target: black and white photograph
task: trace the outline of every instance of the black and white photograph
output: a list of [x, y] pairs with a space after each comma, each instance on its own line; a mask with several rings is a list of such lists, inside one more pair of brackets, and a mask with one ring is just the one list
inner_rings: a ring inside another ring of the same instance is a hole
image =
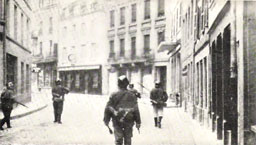
[[0, 0], [0, 145], [256, 145], [256, 0]]

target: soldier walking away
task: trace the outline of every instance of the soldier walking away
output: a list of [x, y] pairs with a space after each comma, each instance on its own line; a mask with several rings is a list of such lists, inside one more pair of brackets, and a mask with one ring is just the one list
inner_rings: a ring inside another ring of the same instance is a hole
[[161, 122], [163, 118], [163, 110], [166, 105], [166, 102], [168, 98], [167, 94], [161, 87], [160, 89], [160, 84], [158, 81], [156, 84], [155, 82], [155, 87], [150, 93], [150, 97], [153, 108], [154, 113], [154, 117], [155, 127], [157, 127], [161, 128]]
[[135, 89], [134, 88], [134, 84], [129, 84], [129, 90], [134, 93], [137, 98], [141, 98], [141, 94]]
[[64, 98], [65, 94], [68, 94], [69, 93], [69, 89], [66, 88], [61, 85], [61, 80], [56, 80], [56, 88], [55, 86], [52, 90], [52, 94], [53, 98], [52, 97], [53, 102], [54, 114], [54, 123], [59, 123], [59, 124], [63, 123], [61, 121], [62, 110], [63, 112]]
[[15, 103], [13, 87], [13, 83], [11, 82], [10, 81], [7, 85], [7, 88], [3, 90], [2, 94], [1, 95], [1, 107], [4, 117], [1, 121], [0, 126], [0, 130], [4, 130], [3, 127], [3, 126], [6, 122], [7, 125], [7, 128], [11, 128], [10, 120], [11, 114], [13, 108], [13, 104]]
[[137, 101], [137, 97], [131, 91], [127, 90], [127, 87], [129, 83], [128, 79], [124, 76], [120, 76], [118, 79], [118, 84], [119, 90], [116, 92], [112, 93], [106, 106], [104, 114], [104, 121], [105, 125], [109, 128], [109, 123], [111, 119], [113, 124], [114, 130], [115, 141], [115, 145], [127, 145], [131, 145], [132, 142], [131, 139], [133, 135], [133, 127], [136, 122], [136, 127], [139, 131], [141, 123], [140, 113], [139, 110]]

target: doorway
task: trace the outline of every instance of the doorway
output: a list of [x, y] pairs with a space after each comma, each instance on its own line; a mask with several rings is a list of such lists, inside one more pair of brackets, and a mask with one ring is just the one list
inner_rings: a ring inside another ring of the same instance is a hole
[[6, 63], [7, 61], [7, 71], [6, 69], [7, 73], [7, 79], [6, 77], [7, 82], [13, 82], [14, 86], [14, 91], [17, 92], [17, 84], [18, 86], [17, 79], [17, 57], [13, 56], [14, 55], [7, 54], [6, 59], [7, 59]]

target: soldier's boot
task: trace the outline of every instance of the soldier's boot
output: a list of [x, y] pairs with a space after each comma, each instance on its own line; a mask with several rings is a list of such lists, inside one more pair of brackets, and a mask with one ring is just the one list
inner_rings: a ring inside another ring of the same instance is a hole
[[10, 120], [11, 119], [7, 120], [7, 128], [12, 128], [10, 124]]
[[158, 124], [158, 122], [157, 117], [154, 118], [155, 126], [156, 128]]
[[61, 114], [58, 114], [58, 123], [61, 124], [62, 124], [61, 119]]
[[161, 122], [163, 117], [161, 115], [159, 118], [158, 127], [161, 128]]
[[54, 112], [54, 123], [57, 123], [57, 115], [58, 117], [57, 113]]
[[3, 118], [0, 123], [0, 130], [4, 130], [3, 126], [5, 121]]

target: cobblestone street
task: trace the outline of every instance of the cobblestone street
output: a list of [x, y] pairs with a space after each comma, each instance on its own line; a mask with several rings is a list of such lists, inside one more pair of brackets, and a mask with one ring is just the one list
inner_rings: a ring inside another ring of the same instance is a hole
[[[108, 97], [104, 96], [83, 95], [75, 94], [69, 94], [66, 98], [63, 116], [63, 124], [61, 125], [53, 123], [53, 109], [49, 98], [47, 99], [49, 104], [47, 108], [43, 110], [19, 119], [13, 120], [12, 123], [13, 128], [1, 132], [1, 144], [57, 144], [61, 145], [66, 144], [75, 144], [98, 145], [110, 145], [114, 144], [114, 137], [108, 133], [108, 131], [103, 122], [103, 111]], [[165, 116], [163, 120], [163, 129], [154, 128], [153, 124], [152, 109], [147, 99], [141, 99], [139, 104], [142, 120], [142, 125], [140, 135], [134, 127], [134, 131], [133, 144], [138, 145], [154, 145], [187, 144], [185, 145], [197, 144], [208, 145], [217, 143], [205, 131], [198, 126], [179, 108], [172, 107], [165, 110]]]

